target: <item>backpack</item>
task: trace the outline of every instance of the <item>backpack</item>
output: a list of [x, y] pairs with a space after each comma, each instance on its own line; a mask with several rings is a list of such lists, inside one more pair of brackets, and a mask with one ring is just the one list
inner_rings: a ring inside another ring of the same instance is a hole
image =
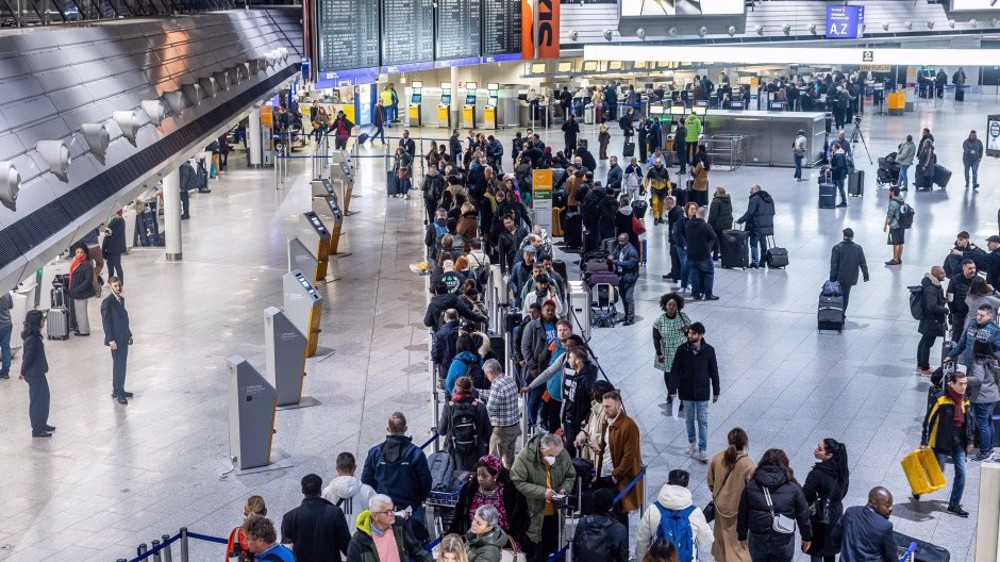
[[605, 562], [611, 558], [608, 530], [614, 523], [609, 517], [600, 517], [592, 515], [586, 515], [577, 527], [573, 540], [573, 560], [580, 562]]
[[451, 424], [450, 438], [452, 445], [453, 451], [460, 454], [471, 454], [477, 452], [479, 449], [478, 431], [474, 409], [470, 403], [455, 403], [450, 420]]
[[915, 212], [914, 208], [905, 202], [900, 205], [898, 221], [899, 226], [904, 229], [908, 229], [912, 228]]
[[654, 502], [660, 513], [660, 520], [655, 539], [668, 541], [675, 546], [678, 554], [678, 562], [691, 562], [694, 558], [694, 537], [689, 518], [690, 514], [694, 511], [695, 506], [689, 506], [682, 510], [673, 510], [665, 508], [658, 502]]
[[464, 359], [459, 358], [458, 360], [466, 366], [466, 370], [464, 376], [471, 378], [474, 388], [485, 389], [491, 386], [481, 366], [475, 362], [469, 362]]
[[912, 286], [908, 287], [910, 292], [909, 299], [909, 304], [911, 315], [915, 320], [922, 320], [924, 316], [923, 299], [923, 287], [919, 285], [917, 286]]

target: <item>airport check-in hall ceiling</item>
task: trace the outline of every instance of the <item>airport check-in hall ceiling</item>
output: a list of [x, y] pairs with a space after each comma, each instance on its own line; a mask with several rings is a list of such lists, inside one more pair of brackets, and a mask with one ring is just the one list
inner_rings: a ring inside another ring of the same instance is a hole
[[284, 30], [290, 23], [299, 24], [298, 18], [262, 10], [217, 13], [158, 20], [135, 20], [83, 27], [45, 28], [0, 36], [0, 287], [11, 288], [134, 197], [208, 137], [258, 100], [276, 92], [281, 83], [296, 74], [302, 43], [293, 44], [294, 30]]

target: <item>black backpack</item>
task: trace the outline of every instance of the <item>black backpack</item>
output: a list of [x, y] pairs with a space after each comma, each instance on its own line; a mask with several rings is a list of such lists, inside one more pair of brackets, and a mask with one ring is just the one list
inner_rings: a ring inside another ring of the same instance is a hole
[[469, 377], [472, 381], [473, 387], [482, 389], [489, 388], [490, 384], [481, 366], [476, 362], [469, 362], [464, 359], [459, 358], [459, 361], [463, 363], [466, 367], [465, 376]]
[[460, 454], [470, 454], [479, 451], [479, 442], [475, 411], [472, 404], [465, 402], [461, 403], [454, 403], [451, 419], [451, 428], [450, 435], [453, 451]]
[[615, 522], [608, 517], [588, 515], [582, 519], [577, 528], [573, 540], [573, 559], [577, 562], [605, 562], [611, 558], [610, 553], [609, 534], [608, 530]]
[[898, 221], [899, 226], [904, 229], [910, 229], [913, 224], [915, 213], [914, 207], [905, 202], [900, 205]]
[[909, 299], [909, 303], [911, 315], [915, 320], [921, 320], [924, 318], [923, 295], [923, 288], [922, 284], [917, 286], [912, 286], [908, 287], [910, 292]]

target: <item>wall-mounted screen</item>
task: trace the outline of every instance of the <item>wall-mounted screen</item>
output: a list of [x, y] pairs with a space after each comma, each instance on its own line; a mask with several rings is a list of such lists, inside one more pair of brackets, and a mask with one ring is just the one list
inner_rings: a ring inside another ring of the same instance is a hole
[[1000, 12], [1000, 2], [997, 0], [951, 0], [951, 11], [995, 11]]
[[826, 38], [835, 39], [856, 39], [863, 36], [864, 16], [864, 6], [858, 6], [844, 5], [842, 6], [828, 6], [827, 9], [825, 35]]
[[714, 15], [741, 15], [745, 13], [745, 0], [621, 0], [620, 7], [620, 13], [621, 17], [691, 16]]

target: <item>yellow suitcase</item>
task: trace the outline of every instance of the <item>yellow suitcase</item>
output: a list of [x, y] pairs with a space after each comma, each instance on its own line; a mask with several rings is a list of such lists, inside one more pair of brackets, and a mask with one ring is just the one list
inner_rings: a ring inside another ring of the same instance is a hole
[[552, 218], [551, 235], [554, 237], [564, 237], [561, 221], [562, 214], [564, 213], [565, 209], [564, 207], [556, 207], [552, 209]]
[[944, 488], [946, 484], [943, 472], [932, 449], [917, 449], [905, 456], [901, 463], [912, 490], [914, 496], [917, 500], [921, 496]]

